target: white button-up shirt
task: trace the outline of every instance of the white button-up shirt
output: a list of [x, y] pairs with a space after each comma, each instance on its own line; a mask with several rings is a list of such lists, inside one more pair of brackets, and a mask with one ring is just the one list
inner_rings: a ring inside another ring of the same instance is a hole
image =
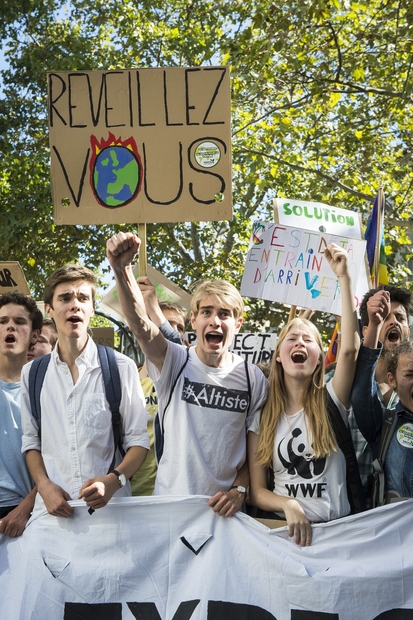
[[[41, 406], [41, 440], [38, 426], [31, 412], [28, 384], [28, 377], [31, 364], [24, 365], [22, 373], [21, 403], [23, 436], [22, 453], [32, 449], [40, 450], [49, 479], [67, 491], [72, 499], [77, 499], [81, 487], [87, 479], [107, 475], [115, 450], [112, 423], [112, 415], [106, 397], [97, 348], [91, 337], [87, 345], [76, 361], [79, 372], [78, 381], [74, 384], [69, 368], [58, 356], [58, 345], [54, 350], [45, 376], [40, 398]], [[140, 446], [149, 449], [145, 402], [135, 363], [125, 355], [115, 352], [119, 369], [122, 391], [122, 398], [120, 406], [121, 422], [121, 435], [125, 452], [132, 446]], [[129, 485], [118, 494], [130, 494]], [[119, 464], [122, 459], [119, 452], [115, 464]]]

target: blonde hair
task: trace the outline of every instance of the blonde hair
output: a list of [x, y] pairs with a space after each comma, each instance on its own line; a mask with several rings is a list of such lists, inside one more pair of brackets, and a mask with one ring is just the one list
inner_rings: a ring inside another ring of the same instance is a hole
[[188, 322], [188, 312], [186, 308], [182, 306], [177, 303], [168, 301], [159, 301], [159, 306], [162, 312], [165, 310], [170, 310], [175, 312], [182, 317], [185, 327]]
[[281, 415], [286, 411], [288, 403], [288, 396], [285, 384], [283, 367], [281, 363], [277, 361], [282, 343], [291, 329], [295, 327], [304, 328], [313, 335], [320, 349], [319, 363], [309, 380], [303, 396], [303, 405], [312, 437], [312, 445], [316, 459], [328, 456], [332, 450], [337, 451], [337, 443], [326, 407], [326, 390], [324, 380], [324, 356], [321, 338], [317, 329], [310, 320], [297, 318], [291, 321], [283, 327], [278, 337], [275, 351], [272, 360], [269, 378], [270, 389], [268, 398], [261, 415], [259, 440], [256, 459], [258, 463], [267, 467], [272, 467], [277, 423]]
[[242, 317], [244, 310], [244, 304], [241, 296], [238, 290], [229, 282], [222, 280], [207, 280], [200, 283], [196, 288], [193, 293], [191, 301], [191, 310], [195, 316], [198, 314], [201, 300], [206, 296], [211, 295], [215, 295], [224, 308], [226, 307], [232, 310], [234, 318]]

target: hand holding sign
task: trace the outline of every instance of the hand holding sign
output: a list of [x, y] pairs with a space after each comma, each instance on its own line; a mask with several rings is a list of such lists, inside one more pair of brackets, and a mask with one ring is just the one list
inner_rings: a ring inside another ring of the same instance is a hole
[[324, 250], [324, 254], [329, 264], [337, 278], [347, 275], [349, 275], [348, 266], [348, 255], [346, 250], [334, 243], [330, 243]]

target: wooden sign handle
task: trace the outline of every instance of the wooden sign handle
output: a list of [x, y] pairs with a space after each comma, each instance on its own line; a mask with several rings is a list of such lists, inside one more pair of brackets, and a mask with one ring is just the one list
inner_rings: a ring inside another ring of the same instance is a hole
[[289, 322], [295, 318], [296, 314], [297, 306], [293, 305], [290, 308], [288, 319], [288, 323]]
[[146, 233], [146, 225], [147, 224], [143, 223], [138, 225], [138, 235], [141, 241], [141, 244], [139, 254], [139, 276], [147, 276], [147, 253], [146, 248], [147, 250]]

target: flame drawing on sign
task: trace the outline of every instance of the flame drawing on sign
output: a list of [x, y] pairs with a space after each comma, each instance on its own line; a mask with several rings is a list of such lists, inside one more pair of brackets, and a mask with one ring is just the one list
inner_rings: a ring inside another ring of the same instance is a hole
[[143, 171], [141, 160], [135, 140], [131, 137], [125, 140], [117, 138], [110, 132], [108, 138], [99, 140], [95, 136], [91, 136], [92, 155], [90, 165], [90, 180], [92, 189], [97, 201], [104, 207], [113, 209], [125, 206], [135, 199], [141, 190]]

